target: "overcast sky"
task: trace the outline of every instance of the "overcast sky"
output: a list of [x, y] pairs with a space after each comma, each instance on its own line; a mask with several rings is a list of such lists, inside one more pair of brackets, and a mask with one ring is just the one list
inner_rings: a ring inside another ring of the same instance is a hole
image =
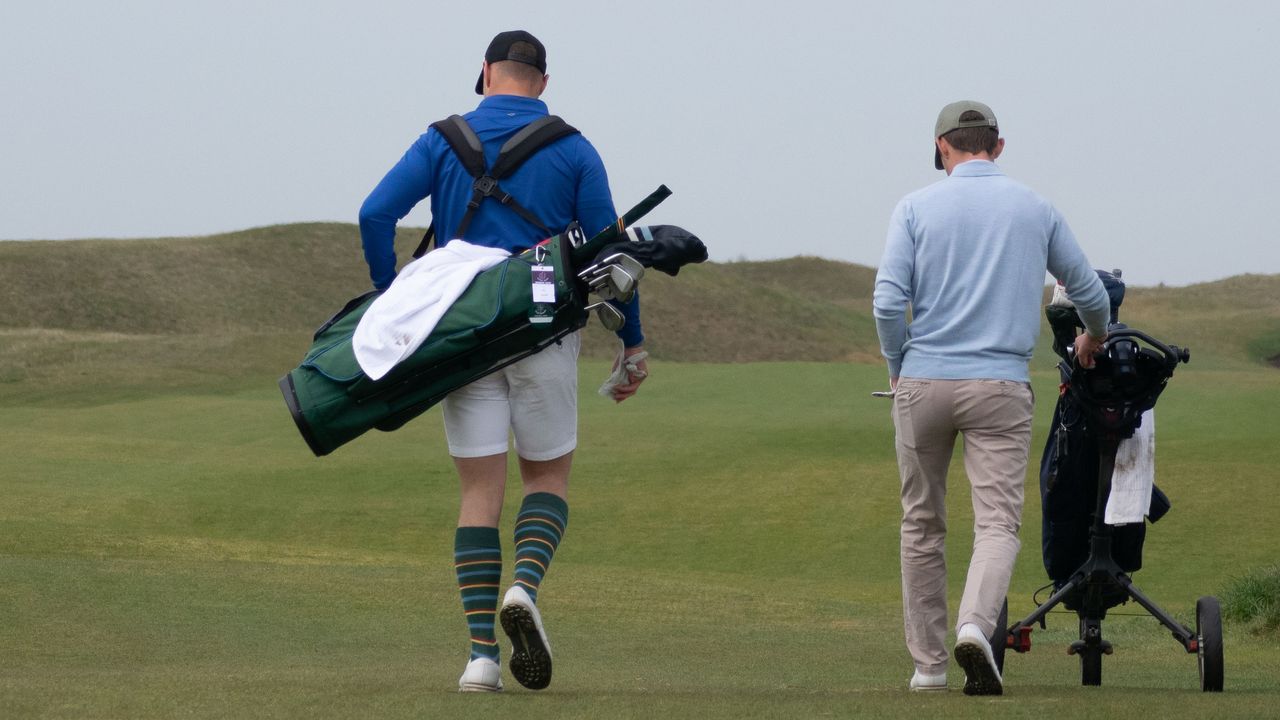
[[[1123, 268], [1130, 283], [1180, 285], [1248, 272], [1280, 273], [1276, 217], [1277, 124], [1280, 120], [1280, 3], [1143, 1], [1009, 2], [691, 2], [474, 2], [281, 0], [4, 2], [0, 5], [0, 239], [200, 235], [279, 223], [322, 220], [354, 222], [362, 199], [430, 122], [476, 105], [473, 86], [487, 41], [501, 29], [528, 28], [549, 47], [548, 105], [591, 138], [606, 162], [619, 212], [663, 182], [676, 192], [649, 220], [682, 225], [704, 237], [715, 260], [766, 259], [804, 254], [877, 265], [892, 207], [903, 194], [942, 178], [932, 167], [931, 131], [939, 107], [955, 99], [979, 99], [993, 106], [1008, 144], [1000, 165], [1062, 210], [1095, 266]], [[405, 222], [425, 226], [430, 219], [424, 202]]]

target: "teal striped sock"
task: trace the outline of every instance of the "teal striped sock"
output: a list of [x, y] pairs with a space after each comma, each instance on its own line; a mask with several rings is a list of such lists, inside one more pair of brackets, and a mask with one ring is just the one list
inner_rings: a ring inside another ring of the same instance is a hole
[[455, 536], [455, 568], [464, 612], [471, 637], [471, 658], [485, 657], [498, 662], [499, 649], [495, 634], [494, 620], [497, 607], [502, 570], [500, 536], [496, 527], [458, 527]]
[[515, 534], [515, 546], [516, 558], [514, 582], [525, 588], [532, 600], [536, 602], [539, 587], [566, 528], [568, 517], [568, 507], [564, 499], [549, 493], [534, 493], [525, 497], [516, 521]]

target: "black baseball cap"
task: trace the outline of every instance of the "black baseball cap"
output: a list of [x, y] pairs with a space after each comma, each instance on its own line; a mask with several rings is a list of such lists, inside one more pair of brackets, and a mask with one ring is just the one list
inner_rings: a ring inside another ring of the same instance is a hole
[[[489, 45], [484, 58], [487, 63], [492, 63], [509, 60], [523, 63], [536, 67], [545, 75], [546, 71], [546, 50], [542, 43], [529, 32], [520, 30], [502, 32], [495, 36]], [[475, 86], [476, 94], [483, 95], [483, 69]], [[533, 46], [534, 54], [529, 54], [526, 48], [513, 48], [518, 42]]]

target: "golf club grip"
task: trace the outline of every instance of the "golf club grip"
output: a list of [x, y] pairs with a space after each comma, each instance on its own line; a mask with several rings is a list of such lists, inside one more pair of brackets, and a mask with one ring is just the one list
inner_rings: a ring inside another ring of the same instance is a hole
[[620, 218], [620, 222], [616, 224], [618, 234], [645, 215], [673, 193], [664, 183]]
[[574, 266], [578, 267], [594, 258], [601, 248], [619, 238], [628, 226], [632, 225], [673, 193], [665, 184], [662, 185], [627, 212], [614, 223], [604, 229], [581, 246], [572, 251], [572, 261]]

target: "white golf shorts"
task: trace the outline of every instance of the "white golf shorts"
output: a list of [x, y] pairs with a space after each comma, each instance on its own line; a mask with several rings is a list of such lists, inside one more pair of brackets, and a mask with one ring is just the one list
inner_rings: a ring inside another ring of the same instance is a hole
[[543, 461], [557, 458], [575, 449], [577, 437], [577, 359], [581, 342], [579, 333], [575, 332], [544, 350], [450, 393], [442, 403], [446, 435], [450, 454], [464, 459], [507, 453], [509, 435], [513, 435], [517, 454], [526, 460]]

